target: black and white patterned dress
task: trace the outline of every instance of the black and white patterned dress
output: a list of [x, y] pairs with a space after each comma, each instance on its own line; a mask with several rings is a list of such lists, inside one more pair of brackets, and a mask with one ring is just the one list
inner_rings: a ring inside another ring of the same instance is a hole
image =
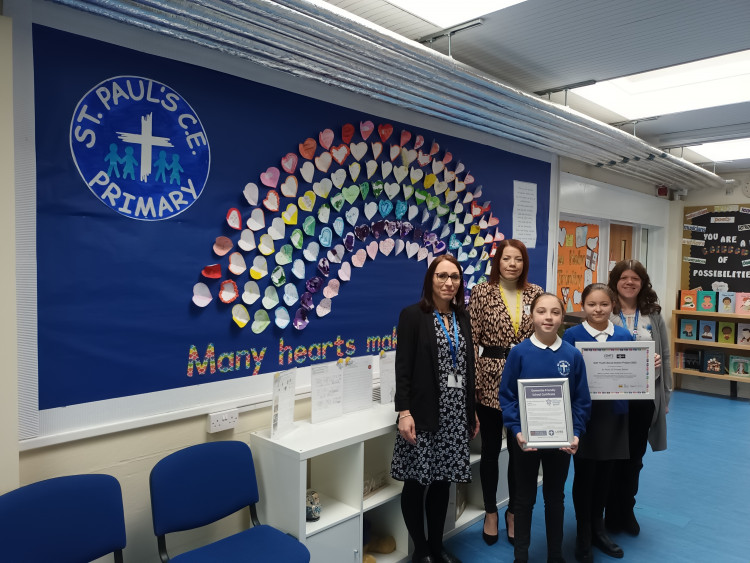
[[[448, 388], [448, 375], [452, 370], [452, 358], [447, 338], [434, 314], [433, 323], [437, 338], [439, 381], [439, 423], [437, 432], [416, 430], [416, 445], [411, 445], [397, 432], [391, 468], [392, 478], [399, 480], [415, 480], [424, 486], [436, 481], [471, 482], [471, 475], [469, 456], [469, 446], [470, 436], [466, 421], [466, 343], [460, 331], [457, 358], [458, 372], [461, 376], [462, 388]], [[455, 335], [451, 317], [446, 325], [451, 335]]]

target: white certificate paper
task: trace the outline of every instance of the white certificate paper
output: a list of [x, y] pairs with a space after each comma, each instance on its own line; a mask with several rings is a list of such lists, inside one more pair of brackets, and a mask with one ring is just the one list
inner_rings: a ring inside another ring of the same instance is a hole
[[373, 401], [372, 392], [373, 386], [372, 365], [371, 356], [360, 356], [362, 357], [348, 358], [342, 361], [343, 387], [343, 409], [344, 413], [352, 412], [372, 407]]
[[518, 181], [514, 181], [514, 197], [512, 221], [513, 227], [513, 238], [521, 241], [529, 248], [535, 248], [537, 237], [536, 223], [537, 205], [537, 185], [533, 183]]
[[343, 415], [343, 377], [342, 370], [333, 362], [311, 366], [311, 423], [316, 423]]
[[570, 446], [574, 436], [572, 425], [572, 416], [569, 389], [569, 382], [567, 378], [551, 378], [547, 379], [518, 379], [519, 412], [521, 420], [522, 433], [527, 444], [526, 448], [558, 448]]
[[395, 351], [389, 351], [379, 357], [380, 381], [381, 394], [380, 399], [381, 404], [393, 403], [395, 399]]
[[273, 383], [272, 415], [271, 436], [273, 439], [279, 437], [287, 433], [293, 428], [296, 379], [296, 369], [292, 369], [285, 371], [275, 373]]
[[577, 342], [576, 347], [581, 351], [585, 364], [591, 400], [636, 399], [654, 399], [655, 375], [654, 361], [655, 345], [654, 341], [629, 341], [627, 342]]

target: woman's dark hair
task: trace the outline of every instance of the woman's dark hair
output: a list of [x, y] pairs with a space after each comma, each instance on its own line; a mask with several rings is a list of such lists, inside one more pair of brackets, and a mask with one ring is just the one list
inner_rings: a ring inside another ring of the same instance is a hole
[[[656, 293], [653, 289], [647, 272], [644, 266], [638, 260], [625, 260], [617, 263], [609, 274], [608, 287], [619, 297], [617, 290], [617, 284], [625, 271], [632, 270], [641, 280], [641, 288], [637, 297], [637, 309], [642, 314], [647, 315], [661, 312], [661, 307], [658, 303], [658, 297]], [[618, 314], [621, 309], [618, 297], [615, 301], [613, 312]]]
[[530, 306], [530, 310], [532, 314], [537, 303], [541, 298], [546, 297], [552, 297], [556, 299], [560, 305], [563, 315], [565, 312], [565, 307], [563, 302], [558, 295], [552, 293], [546, 292], [542, 292], [535, 297], [532, 301]]
[[500, 280], [500, 262], [504, 250], [508, 247], [512, 247], [520, 251], [523, 261], [523, 267], [520, 275], [517, 281], [517, 288], [524, 289], [527, 284], [527, 279], [529, 268], [529, 258], [527, 249], [522, 241], [514, 239], [505, 239], [497, 243], [496, 252], [493, 258], [489, 281], [490, 284], [497, 284]]
[[602, 291], [606, 293], [610, 298], [613, 303], [616, 303], [617, 301], [616, 293], [607, 285], [602, 283], [592, 283], [585, 287], [581, 295], [581, 303], [584, 303], [588, 295], [594, 291]]
[[457, 259], [451, 255], [447, 254], [436, 257], [429, 266], [425, 275], [422, 292], [422, 297], [419, 304], [422, 310], [429, 313], [435, 309], [435, 305], [433, 301], [433, 295], [434, 277], [437, 266], [444, 261], [448, 261], [457, 267], [460, 276], [460, 280], [455, 298], [450, 304], [451, 308], [456, 311], [461, 311], [465, 308], [464, 299], [464, 287], [463, 270]]

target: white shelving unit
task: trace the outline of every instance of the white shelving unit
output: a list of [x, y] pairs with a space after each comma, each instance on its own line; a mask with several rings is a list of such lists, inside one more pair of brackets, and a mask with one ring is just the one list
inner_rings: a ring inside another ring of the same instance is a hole
[[[394, 404], [382, 405], [373, 403], [372, 408], [313, 425], [308, 421], [296, 422], [294, 430], [278, 439], [270, 439], [270, 429], [253, 433], [250, 440], [261, 494], [259, 509], [261, 520], [297, 537], [310, 549], [313, 563], [362, 563], [363, 526], [367, 525], [375, 536], [392, 536], [396, 541], [396, 551], [390, 554], [376, 554], [378, 563], [398, 563], [408, 561], [409, 540], [400, 509], [402, 483], [390, 478], [390, 467], [396, 431]], [[471, 444], [472, 483], [465, 486], [466, 507], [456, 520], [456, 485], [452, 486], [451, 500], [446, 521], [446, 536], [452, 535], [480, 520], [484, 514], [479, 475], [479, 438]], [[306, 522], [305, 515], [306, 492], [308, 488], [316, 489], [321, 499], [321, 518], [316, 522]], [[498, 488], [498, 506], [506, 505], [508, 496], [505, 476], [507, 469], [507, 453], [503, 447], [500, 460], [500, 480]], [[373, 480], [386, 484], [369, 493], [366, 489]]]

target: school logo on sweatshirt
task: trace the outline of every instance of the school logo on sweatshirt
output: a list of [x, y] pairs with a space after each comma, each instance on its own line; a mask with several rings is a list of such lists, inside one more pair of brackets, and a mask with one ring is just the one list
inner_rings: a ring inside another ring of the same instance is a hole
[[169, 219], [188, 209], [200, 196], [207, 180], [210, 164], [210, 152], [207, 136], [196, 113], [184, 99], [168, 86], [151, 79], [134, 76], [118, 76], [106, 80], [95, 86], [81, 98], [72, 117], [70, 131], [71, 152], [78, 170], [89, 189], [100, 201], [121, 215], [134, 219], [151, 221]]
[[557, 363], [557, 365], [558, 371], [561, 376], [566, 377], [570, 374], [570, 364], [568, 361], [562, 360]]

